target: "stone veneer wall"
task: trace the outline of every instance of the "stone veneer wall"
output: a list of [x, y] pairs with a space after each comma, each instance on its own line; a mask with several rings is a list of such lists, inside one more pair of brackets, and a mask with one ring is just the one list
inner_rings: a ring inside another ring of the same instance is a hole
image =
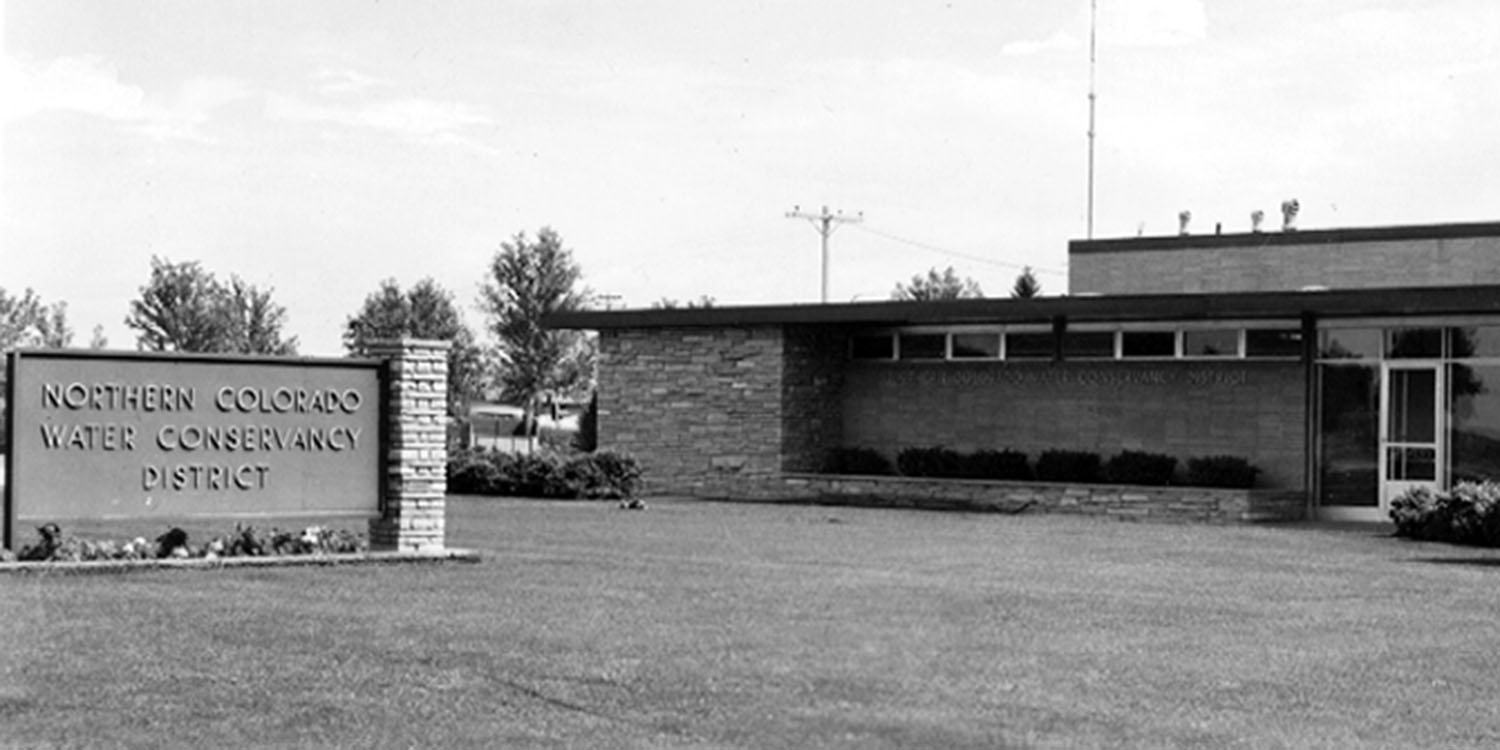
[[1126, 449], [1168, 454], [1183, 462], [1192, 457], [1222, 454], [1242, 456], [1262, 470], [1260, 481], [1267, 487], [1302, 490], [1305, 486], [1306, 402], [1305, 372], [1300, 362], [1234, 361], [1230, 362], [1184, 361], [1141, 362], [851, 362], [843, 380], [843, 444], [875, 448], [893, 460], [901, 448], [943, 446], [962, 451], [1016, 449], [1035, 457], [1048, 448], [1096, 451], [1104, 458]]
[[1222, 524], [1305, 519], [1307, 495], [1300, 490], [1228, 489], [1183, 487], [1149, 487], [1114, 485], [1072, 485], [1055, 483], [789, 474], [782, 479], [784, 499], [840, 504], [972, 511], [976, 512], [1047, 513], [1109, 517], [1125, 520], [1190, 522]]
[[447, 397], [447, 356], [450, 342], [406, 339], [373, 342], [366, 347], [365, 355], [386, 360], [386, 403], [382, 439], [386, 455], [381, 517], [369, 522], [371, 549], [386, 551], [433, 551], [445, 549], [445, 528]]
[[[1298, 362], [1020, 363], [850, 363], [845, 357], [845, 336], [837, 328], [760, 326], [728, 328], [605, 329], [600, 336], [599, 445], [629, 452], [642, 462], [646, 493], [741, 499], [842, 501], [911, 507], [1000, 509], [1030, 502], [1037, 511], [1221, 523], [1301, 517], [1305, 509], [1304, 470], [1305, 416], [1303, 370]], [[1035, 452], [1048, 448], [1092, 449], [1107, 454], [1126, 448], [1169, 453], [1182, 459], [1221, 452], [1244, 456], [1262, 468], [1270, 488], [1251, 491], [833, 476], [816, 474], [828, 449], [842, 445], [875, 445], [893, 455], [898, 447], [941, 445], [963, 450], [1010, 447]]]
[[[1394, 240], [1388, 241], [1288, 243], [1278, 235], [1266, 234], [1277, 239], [1274, 244], [1255, 245], [1253, 237], [1236, 246], [1190, 246], [1069, 252], [1069, 289], [1071, 294], [1157, 294], [1295, 290], [1310, 286], [1342, 288], [1500, 284], [1500, 237]], [[1183, 244], [1178, 238], [1165, 238], [1164, 244]]]
[[719, 328], [667, 328], [607, 330], [600, 331], [599, 402], [599, 445], [628, 452], [641, 461], [645, 491], [654, 494], [686, 494], [722, 497], [741, 495], [780, 475], [784, 424], [782, 406], [785, 338], [779, 326]]

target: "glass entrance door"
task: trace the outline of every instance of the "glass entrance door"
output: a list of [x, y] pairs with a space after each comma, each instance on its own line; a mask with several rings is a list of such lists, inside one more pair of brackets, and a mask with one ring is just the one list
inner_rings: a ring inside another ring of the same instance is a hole
[[1389, 509], [1391, 501], [1412, 488], [1421, 487], [1438, 490], [1442, 485], [1445, 462], [1442, 419], [1443, 385], [1440, 366], [1436, 364], [1386, 363], [1383, 367], [1380, 456], [1380, 510], [1382, 515]]

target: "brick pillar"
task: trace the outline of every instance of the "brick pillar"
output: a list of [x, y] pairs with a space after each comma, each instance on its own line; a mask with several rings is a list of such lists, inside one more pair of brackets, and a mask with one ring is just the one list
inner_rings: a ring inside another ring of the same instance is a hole
[[383, 428], [386, 463], [382, 517], [371, 520], [369, 529], [371, 549], [381, 551], [431, 551], [444, 549], [446, 476], [447, 377], [449, 341], [402, 339], [370, 342], [365, 355], [386, 360], [386, 405]]

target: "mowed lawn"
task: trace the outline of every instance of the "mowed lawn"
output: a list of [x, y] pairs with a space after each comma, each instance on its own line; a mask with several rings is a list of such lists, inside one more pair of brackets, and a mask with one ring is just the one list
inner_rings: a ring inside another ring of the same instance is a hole
[[0, 747], [507, 747], [511, 748], [1500, 747], [1500, 552], [1398, 541], [1363, 528], [1158, 526], [1074, 518], [664, 501], [641, 513], [601, 504], [451, 498], [448, 542], [484, 552], [482, 564], [136, 572], [127, 574], [0, 576]]

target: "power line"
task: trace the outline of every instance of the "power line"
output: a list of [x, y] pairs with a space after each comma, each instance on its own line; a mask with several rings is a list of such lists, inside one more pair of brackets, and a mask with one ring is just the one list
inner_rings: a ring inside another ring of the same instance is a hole
[[975, 262], [1021, 270], [1028, 268], [1035, 272], [1066, 276], [1066, 271], [1058, 269], [1021, 264], [1002, 261], [952, 250], [892, 234], [866, 226], [858, 226], [857, 229], [900, 243], [938, 253], [961, 258]]
[[820, 214], [813, 214], [801, 211], [800, 206], [794, 205], [794, 209], [786, 214], [786, 218], [801, 218], [810, 220], [821, 236], [822, 279], [821, 286], [821, 301], [827, 304], [829, 285], [829, 257], [828, 238], [841, 222], [857, 224], [863, 221], [862, 211], [856, 217], [846, 217], [841, 214], [830, 214], [827, 205], [823, 206]]

